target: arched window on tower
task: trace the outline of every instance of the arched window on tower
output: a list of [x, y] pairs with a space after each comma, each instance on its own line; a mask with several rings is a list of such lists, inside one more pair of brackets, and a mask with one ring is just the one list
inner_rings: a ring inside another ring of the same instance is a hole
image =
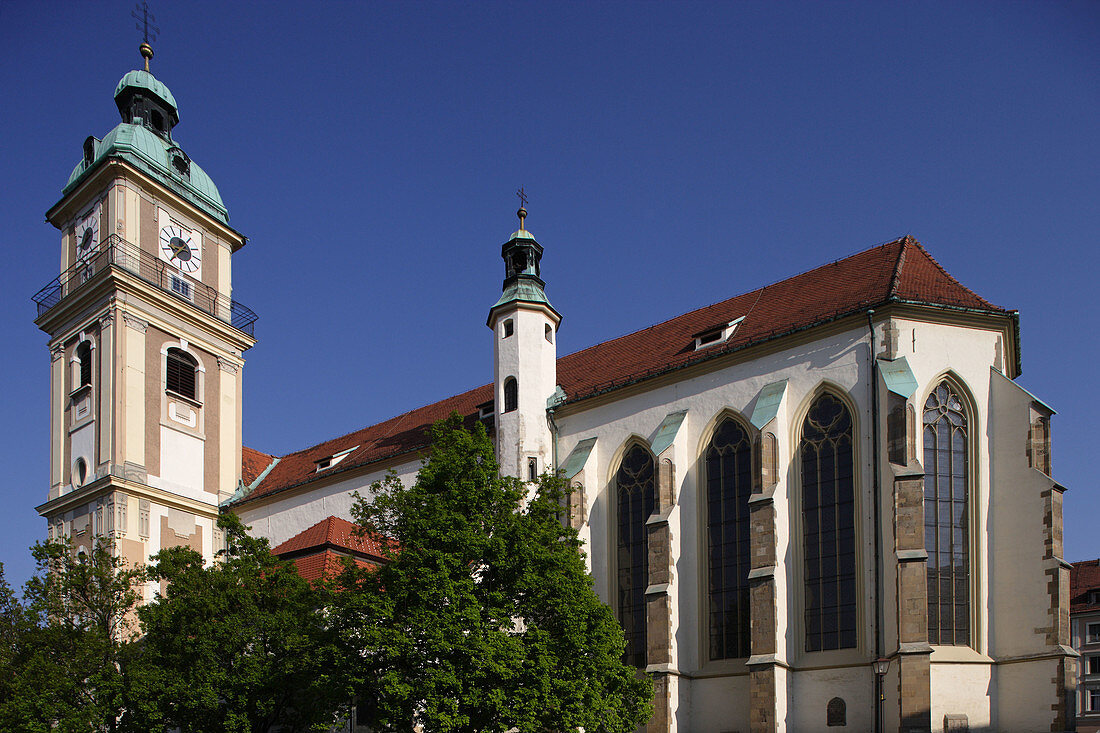
[[928, 553], [927, 570], [929, 643], [946, 645], [966, 645], [970, 643], [970, 583], [968, 502], [969, 486], [968, 457], [968, 421], [962, 400], [949, 383], [944, 381], [929, 395], [924, 407], [924, 468], [925, 546]]
[[843, 401], [825, 392], [814, 402], [803, 424], [799, 452], [801, 467], [801, 493], [803, 533], [803, 569], [806, 652], [856, 647], [856, 580], [854, 479], [853, 464], [853, 429], [851, 416]]
[[166, 357], [166, 389], [186, 398], [193, 400], [197, 399], [197, 362], [191, 355], [179, 348], [169, 348]]
[[735, 420], [726, 417], [719, 424], [705, 454], [706, 476], [709, 626], [709, 659], [722, 659], [746, 657], [750, 654], [750, 612], [748, 574], [750, 567], [750, 529], [748, 500], [752, 490], [752, 443], [746, 430]]
[[507, 413], [516, 410], [518, 406], [518, 385], [517, 380], [513, 377], [508, 377], [504, 383], [504, 408], [503, 412]]
[[626, 646], [623, 659], [625, 663], [644, 668], [646, 664], [646, 616], [645, 593], [648, 583], [648, 550], [646, 524], [655, 507], [655, 477], [653, 456], [645, 447], [637, 444], [628, 449], [615, 476], [617, 523], [617, 609], [618, 619], [624, 631]]
[[91, 384], [92, 378], [92, 357], [91, 344], [87, 341], [83, 341], [76, 347], [76, 355], [79, 372], [79, 380], [78, 387], [83, 387]]

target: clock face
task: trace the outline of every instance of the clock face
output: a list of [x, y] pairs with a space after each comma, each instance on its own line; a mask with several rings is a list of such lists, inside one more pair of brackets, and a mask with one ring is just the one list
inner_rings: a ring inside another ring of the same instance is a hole
[[161, 228], [160, 239], [162, 251], [167, 260], [183, 272], [194, 273], [200, 269], [201, 263], [201, 253], [196, 239], [191, 232], [175, 225], [169, 225]]
[[75, 226], [75, 233], [77, 242], [76, 247], [77, 257], [83, 259], [92, 253], [96, 248], [99, 240], [98, 233], [98, 211], [95, 211]]

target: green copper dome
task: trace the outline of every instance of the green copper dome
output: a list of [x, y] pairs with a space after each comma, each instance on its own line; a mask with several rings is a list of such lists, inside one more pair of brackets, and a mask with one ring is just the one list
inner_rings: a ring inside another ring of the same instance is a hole
[[131, 70], [118, 82], [113, 96], [117, 100], [127, 88], [142, 90], [155, 95], [169, 106], [178, 111], [178, 106], [170, 90], [161, 82], [154, 77], [150, 72], [142, 70]]
[[108, 158], [123, 160], [181, 196], [223, 223], [228, 223], [228, 214], [217, 188], [211, 179], [182, 149], [172, 138], [172, 132], [179, 119], [175, 99], [168, 88], [147, 71], [133, 70], [124, 75], [115, 88], [114, 98], [123, 121], [101, 140], [91, 137], [85, 142], [83, 159], [73, 170], [63, 191], [67, 195], [94, 169]]
[[[84, 177], [85, 173], [98, 166], [105, 158], [112, 157], [124, 160], [179, 194], [222, 222], [228, 223], [228, 213], [217, 188], [208, 174], [186, 156], [182, 149], [141, 125], [125, 123], [120, 123], [101, 140], [91, 140], [94, 150], [91, 161], [83, 160], [74, 168], [62, 193], [67, 194]], [[177, 158], [185, 161], [186, 173], [178, 169], [176, 163]]]

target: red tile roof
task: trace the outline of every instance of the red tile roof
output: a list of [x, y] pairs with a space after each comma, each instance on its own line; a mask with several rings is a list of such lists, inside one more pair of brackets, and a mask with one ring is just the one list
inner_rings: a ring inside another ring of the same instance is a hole
[[330, 516], [271, 549], [272, 553], [284, 558], [323, 549], [330, 549], [347, 554], [354, 554], [384, 560], [385, 554], [378, 537], [370, 534], [359, 536], [357, 526], [348, 520]]
[[[336, 577], [343, 571], [345, 559], [350, 556], [339, 554], [329, 549], [318, 553], [296, 557], [291, 560], [294, 564], [299, 575], [306, 580], [312, 582]], [[376, 567], [377, 564], [353, 556], [354, 563], [359, 567], [363, 568]]]
[[242, 481], [246, 486], [251, 484], [275, 459], [275, 457], [261, 452], [245, 446], [242, 450]]
[[[572, 403], [620, 387], [891, 302], [908, 302], [1004, 314], [1012, 313], [985, 300], [951, 277], [914, 238], [906, 237], [861, 252], [773, 284], [685, 314], [656, 325], [557, 359], [557, 378]], [[426, 432], [431, 424], [455, 411], [467, 417], [468, 425], [476, 421], [477, 406], [493, 399], [492, 385], [486, 385], [286, 456], [271, 471], [240, 504], [318, 479], [315, 462], [353, 446], [359, 447], [325, 475], [349, 470], [377, 461], [423, 449], [427, 442]], [[728, 341], [701, 351], [694, 350], [694, 334], [745, 316]]]
[[1073, 563], [1070, 575], [1070, 593], [1071, 613], [1079, 613], [1087, 611], [1095, 611], [1100, 612], [1100, 601], [1093, 603], [1089, 603], [1089, 590], [1100, 590], [1100, 559]]

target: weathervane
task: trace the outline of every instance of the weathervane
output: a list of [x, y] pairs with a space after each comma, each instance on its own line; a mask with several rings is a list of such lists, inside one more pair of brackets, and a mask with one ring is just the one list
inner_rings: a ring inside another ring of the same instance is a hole
[[[131, 16], [138, 21], [136, 28], [143, 32], [143, 41], [139, 48], [141, 54], [145, 61], [145, 71], [149, 72], [149, 62], [153, 55], [153, 50], [150, 44], [150, 40], [156, 40], [160, 30], [155, 24], [151, 26], [151, 22], [155, 22], [155, 16], [149, 12], [149, 6], [147, 1], [143, 1], [135, 4], [135, 9], [131, 12]], [[140, 10], [141, 15], [137, 14]]]
[[521, 206], [517, 213], [520, 220], [520, 230], [524, 230], [524, 222], [527, 212], [525, 206], [528, 201], [528, 199], [523, 187], [521, 187], [517, 190], [516, 194], [519, 198], [521, 202]]

